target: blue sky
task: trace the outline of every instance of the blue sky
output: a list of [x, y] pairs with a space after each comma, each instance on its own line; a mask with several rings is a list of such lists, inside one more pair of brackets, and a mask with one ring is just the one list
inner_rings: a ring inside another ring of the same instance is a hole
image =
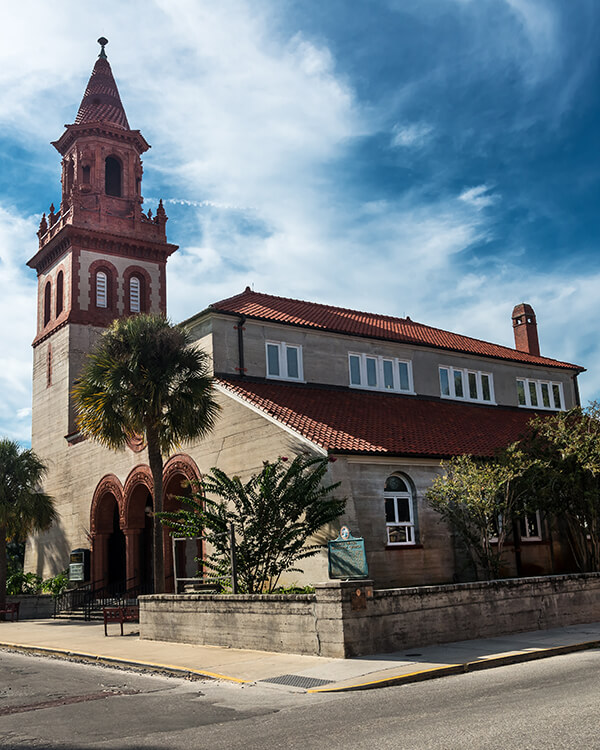
[[181, 248], [168, 264], [168, 309], [173, 320], [185, 319], [211, 302], [239, 292], [248, 284], [261, 291], [413, 318], [421, 322], [512, 346], [511, 310], [520, 301], [530, 302], [537, 313], [542, 354], [583, 364], [589, 371], [579, 378], [584, 402], [600, 396], [600, 255], [600, 4], [595, 0], [401, 0], [177, 0], [88, 3], [30, 1], [13, 5], [0, 30], [0, 314], [2, 318], [0, 368], [0, 433], [27, 442], [30, 435], [31, 365], [36, 279], [24, 263], [34, 254], [40, 214], [60, 199], [60, 158], [50, 144], [74, 118], [98, 50], [95, 40], [102, 34], [110, 40], [107, 51], [132, 128], [140, 128], [153, 148], [144, 156], [146, 209], [163, 197], [169, 218], [168, 235]]

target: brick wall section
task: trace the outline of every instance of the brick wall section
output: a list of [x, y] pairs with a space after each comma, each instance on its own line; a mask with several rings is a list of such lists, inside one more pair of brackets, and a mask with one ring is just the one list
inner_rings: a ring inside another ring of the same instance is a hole
[[372, 582], [330, 582], [317, 585], [315, 595], [268, 596], [152, 595], [140, 598], [141, 638], [149, 639], [318, 655], [341, 658], [396, 651], [440, 643], [496, 636], [596, 621], [600, 621], [600, 573], [512, 579], [489, 582], [372, 591]]

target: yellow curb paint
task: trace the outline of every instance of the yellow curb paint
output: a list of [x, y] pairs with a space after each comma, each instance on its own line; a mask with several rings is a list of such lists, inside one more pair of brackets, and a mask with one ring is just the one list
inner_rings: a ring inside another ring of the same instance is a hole
[[480, 660], [458, 664], [447, 665], [440, 667], [383, 678], [379, 680], [338, 687], [327, 688], [309, 689], [305, 692], [313, 693], [347, 691], [364, 687], [372, 686], [384, 683], [392, 683], [401, 684], [405, 682], [412, 682], [409, 678], [427, 674], [434, 676], [438, 673], [441, 677], [446, 672], [459, 668], [466, 673], [470, 671], [470, 667], [479, 667], [486, 666], [493, 669], [495, 662], [500, 666], [513, 659], [520, 657], [527, 657], [523, 661], [534, 660], [534, 657], [543, 657], [544, 653], [549, 656], [560, 655], [573, 651], [583, 650], [600, 647], [600, 641], [581, 642], [544, 648], [529, 648], [524, 650], [505, 653], [501, 656], [486, 657]]
[[115, 663], [133, 667], [159, 669], [210, 677], [214, 679], [221, 679], [242, 684], [248, 684], [252, 682], [251, 680], [246, 680], [203, 670], [199, 670], [187, 667], [149, 662], [140, 662], [129, 659], [122, 658], [83, 652], [76, 652], [68, 650], [12, 643], [0, 643], [0, 648], [12, 648], [27, 652], [49, 654], [85, 659], [98, 662]]
[[439, 667], [384, 678], [370, 682], [358, 683], [348, 686], [330, 688], [308, 689], [307, 693], [313, 693], [343, 691], [366, 686], [378, 684], [395, 680], [401, 681], [411, 677], [425, 674], [442, 673], [456, 668], [466, 666], [463, 664], [450, 664], [443, 667]]

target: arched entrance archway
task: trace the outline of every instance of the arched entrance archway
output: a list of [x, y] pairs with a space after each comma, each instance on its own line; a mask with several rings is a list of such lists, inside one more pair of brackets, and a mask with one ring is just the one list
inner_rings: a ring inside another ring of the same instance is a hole
[[123, 489], [117, 477], [113, 475], [107, 475], [100, 480], [96, 488], [92, 501], [90, 517], [90, 526], [92, 541], [92, 582], [97, 588], [113, 583], [125, 582], [126, 576], [126, 562], [125, 539], [122, 528]]
[[154, 520], [152, 516], [153, 504], [152, 498], [153, 492], [153, 484], [151, 472], [148, 466], [140, 466], [131, 471], [125, 483], [124, 494], [124, 510], [125, 532], [127, 543], [127, 573], [128, 587], [141, 586], [143, 590], [151, 590], [153, 578], [152, 567], [152, 534]]
[[[200, 472], [194, 461], [188, 456], [184, 454], [177, 454], [169, 459], [164, 468], [163, 477], [164, 511], [174, 511], [183, 506], [177, 498], [184, 496], [190, 497], [195, 490], [194, 483], [200, 479]], [[198, 568], [196, 558], [203, 556], [202, 542], [190, 541], [186, 543], [179, 543], [176, 548], [178, 576], [183, 577], [194, 577]], [[165, 530], [165, 592], [175, 592], [175, 577], [172, 540]]]

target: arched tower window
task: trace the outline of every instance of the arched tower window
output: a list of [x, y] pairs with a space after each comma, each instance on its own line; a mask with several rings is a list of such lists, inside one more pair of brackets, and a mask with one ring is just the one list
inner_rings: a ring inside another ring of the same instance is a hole
[[64, 276], [63, 271], [60, 271], [57, 276], [56, 297], [56, 318], [62, 313], [64, 305]]
[[141, 310], [141, 283], [140, 278], [136, 276], [132, 276], [129, 283], [129, 300], [130, 312], [135, 313], [139, 313]]
[[44, 327], [50, 322], [51, 316], [51, 283], [52, 282], [48, 281], [45, 286], [44, 295]]
[[90, 177], [91, 169], [89, 165], [86, 165], [82, 167], [82, 178], [83, 184], [89, 185], [90, 183]]
[[416, 544], [414, 498], [410, 482], [407, 477], [394, 474], [388, 477], [385, 484], [384, 491], [387, 543], [391, 545], [412, 545]]
[[73, 159], [69, 158], [67, 162], [65, 167], [64, 182], [64, 188], [65, 196], [69, 194], [72, 188], [74, 179], [74, 166]]
[[106, 272], [102, 271], [98, 271], [96, 275], [96, 307], [101, 308], [107, 308], [108, 304], [108, 281]]
[[108, 156], [105, 161], [105, 191], [107, 195], [121, 197], [122, 186], [121, 163], [114, 157]]

